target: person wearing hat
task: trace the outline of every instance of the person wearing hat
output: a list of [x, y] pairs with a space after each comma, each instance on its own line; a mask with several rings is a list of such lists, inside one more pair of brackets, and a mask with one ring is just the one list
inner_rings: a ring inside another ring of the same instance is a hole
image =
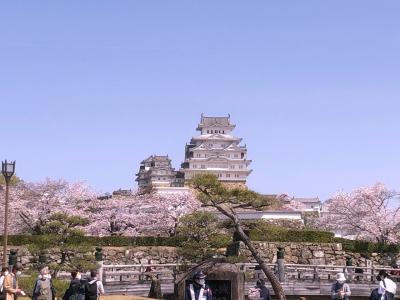
[[41, 270], [35, 285], [32, 295], [32, 300], [54, 300], [55, 298], [55, 291], [51, 278], [50, 272], [48, 267], [45, 267], [41, 269]]
[[336, 278], [336, 283], [333, 284], [331, 288], [331, 296], [332, 300], [339, 300], [341, 299], [348, 300], [350, 295], [351, 295], [351, 291], [349, 286], [346, 282], [345, 284], [346, 279], [344, 275], [344, 273], [337, 273]]
[[206, 276], [203, 272], [199, 271], [198, 271], [194, 273], [193, 278], [193, 283], [188, 285], [186, 288], [185, 293], [185, 300], [212, 300], [212, 293], [208, 286], [206, 286], [205, 281]]
[[376, 278], [379, 282], [378, 292], [381, 297], [382, 300], [391, 300], [395, 298], [395, 296], [397, 288], [396, 283], [391, 280], [389, 275], [386, 271], [382, 270], [381, 270]]

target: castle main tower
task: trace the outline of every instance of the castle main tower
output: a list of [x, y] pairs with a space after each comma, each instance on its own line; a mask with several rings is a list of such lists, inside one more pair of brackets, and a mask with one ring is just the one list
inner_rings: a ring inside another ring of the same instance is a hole
[[200, 122], [196, 130], [200, 131], [200, 135], [192, 138], [189, 144], [186, 144], [185, 153], [185, 160], [181, 166], [181, 171], [185, 173], [185, 180], [189, 180], [193, 175], [206, 172], [210, 172], [216, 175], [220, 181], [233, 184], [246, 185], [247, 176], [253, 171], [247, 167], [252, 163], [247, 158], [247, 150], [245, 145], [241, 147], [240, 143], [243, 139], [233, 136], [231, 133], [236, 126], [230, 122], [230, 114], [226, 117], [207, 117], [202, 114]]

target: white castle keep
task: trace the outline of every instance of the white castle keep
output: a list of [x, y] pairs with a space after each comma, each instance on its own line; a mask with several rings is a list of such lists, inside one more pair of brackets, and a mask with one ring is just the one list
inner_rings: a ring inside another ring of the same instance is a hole
[[182, 163], [180, 171], [184, 173], [186, 181], [190, 179], [193, 175], [206, 172], [215, 174], [219, 180], [226, 183], [241, 184], [246, 184], [247, 177], [252, 171], [249, 167], [251, 160], [247, 160], [247, 150], [246, 145], [240, 145], [242, 139], [235, 136], [231, 133], [236, 126], [230, 122], [230, 114], [226, 117], [207, 117], [202, 114], [200, 122], [196, 130], [200, 131], [200, 135], [192, 138], [189, 144], [186, 144], [185, 153], [185, 161]]

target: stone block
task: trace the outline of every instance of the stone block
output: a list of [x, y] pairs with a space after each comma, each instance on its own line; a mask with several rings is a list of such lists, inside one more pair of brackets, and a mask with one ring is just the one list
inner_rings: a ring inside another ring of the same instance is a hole
[[324, 251], [320, 250], [315, 250], [317, 251], [313, 251], [313, 256], [316, 258], [321, 258], [325, 257], [325, 255]]

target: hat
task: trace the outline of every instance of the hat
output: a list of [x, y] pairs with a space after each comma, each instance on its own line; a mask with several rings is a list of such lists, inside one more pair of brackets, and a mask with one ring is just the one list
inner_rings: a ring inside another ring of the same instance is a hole
[[344, 273], [337, 273], [336, 278], [337, 281], [346, 281], [346, 279]]
[[202, 271], [198, 271], [193, 274], [193, 279], [200, 278], [198, 279], [202, 279], [206, 277], [206, 276]]

